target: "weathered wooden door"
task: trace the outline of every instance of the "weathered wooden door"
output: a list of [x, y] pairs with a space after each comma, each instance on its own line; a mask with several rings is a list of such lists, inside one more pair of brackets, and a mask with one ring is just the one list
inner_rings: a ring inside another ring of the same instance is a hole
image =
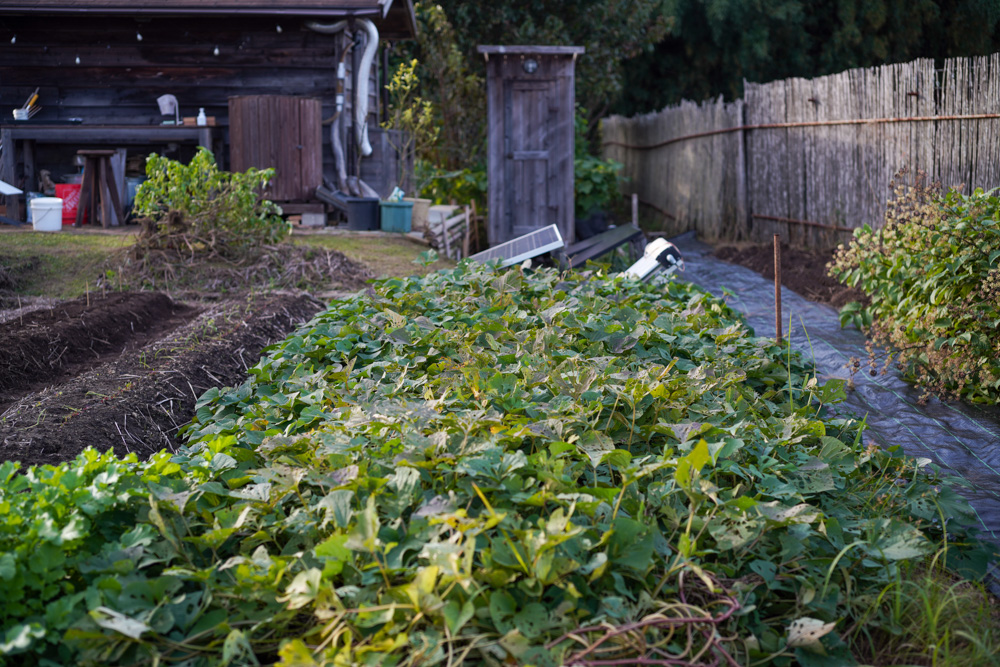
[[505, 236], [517, 237], [558, 221], [561, 203], [550, 189], [551, 150], [550, 129], [553, 125], [553, 118], [558, 110], [555, 97], [555, 82], [551, 80], [524, 81], [514, 80], [506, 83], [504, 108], [505, 150], [504, 162], [505, 180], [509, 185], [505, 191], [505, 218], [503, 225]]
[[250, 167], [275, 169], [275, 175], [264, 194], [271, 200], [285, 202], [299, 202], [313, 200], [315, 189], [322, 184], [322, 110], [320, 99], [270, 95], [229, 97], [230, 149], [230, 168], [234, 171], [244, 171]]
[[565, 241], [572, 242], [574, 237], [573, 184], [574, 59], [584, 50], [578, 47], [510, 46], [482, 46], [478, 49], [487, 56], [488, 90], [488, 204], [489, 214], [488, 235], [491, 246], [553, 224], [557, 224]]

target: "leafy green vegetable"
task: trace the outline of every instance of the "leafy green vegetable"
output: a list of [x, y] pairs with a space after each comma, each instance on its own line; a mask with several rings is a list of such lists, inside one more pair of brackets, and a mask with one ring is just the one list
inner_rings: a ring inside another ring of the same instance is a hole
[[135, 252], [172, 251], [183, 249], [183, 253], [210, 259], [218, 256], [233, 261], [242, 260], [259, 252], [262, 246], [277, 243], [287, 237], [290, 229], [281, 217], [281, 209], [274, 203], [261, 197], [261, 193], [274, 176], [274, 168], [262, 170], [253, 168], [237, 173], [220, 171], [212, 153], [207, 148], [201, 148], [187, 165], [156, 154], [149, 155], [146, 164], [147, 179], [136, 191], [135, 214], [148, 220]]
[[[790, 643], [793, 621], [840, 627], [872, 618], [872, 601], [906, 561], [921, 558], [944, 536], [939, 516], [948, 517], [949, 560], [982, 571], [989, 553], [966, 536], [974, 518], [959, 496], [899, 452], [864, 446], [861, 423], [825, 414], [824, 401], [835, 400], [843, 387], [821, 388], [810, 369], [771, 341], [756, 338], [724, 303], [685, 284], [654, 286], [606, 275], [510, 271], [465, 265], [423, 278], [383, 280], [374, 295], [342, 300], [267, 353], [241, 387], [210, 391], [202, 398], [184, 450], [143, 463], [87, 452], [74, 462], [17, 475], [11, 463], [0, 468], [0, 553], [0, 588], [4, 654], [32, 663], [114, 664], [143, 662], [326, 664], [587, 664], [600, 644], [603, 659], [637, 659], [636, 635], [679, 660], [727, 654], [740, 664], [808, 661], [816, 642]], [[851, 657], [837, 633], [812, 633], [830, 655]]]

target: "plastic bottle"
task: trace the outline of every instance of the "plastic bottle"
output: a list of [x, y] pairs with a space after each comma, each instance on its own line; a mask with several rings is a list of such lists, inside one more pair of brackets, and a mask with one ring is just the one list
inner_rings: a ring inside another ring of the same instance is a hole
[[198, 126], [207, 126], [207, 119], [204, 108], [200, 108], [198, 113], [196, 122]]

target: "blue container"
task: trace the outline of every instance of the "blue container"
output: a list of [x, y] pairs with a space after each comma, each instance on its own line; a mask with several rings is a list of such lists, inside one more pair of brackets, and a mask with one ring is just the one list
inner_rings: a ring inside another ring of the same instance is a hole
[[411, 229], [413, 202], [402, 201], [398, 202], [388, 201], [380, 201], [381, 217], [381, 230], [386, 232], [409, 233]]

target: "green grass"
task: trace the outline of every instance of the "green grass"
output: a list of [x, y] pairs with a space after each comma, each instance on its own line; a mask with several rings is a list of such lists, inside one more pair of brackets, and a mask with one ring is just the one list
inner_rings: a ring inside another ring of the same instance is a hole
[[42, 296], [58, 298], [71, 298], [82, 295], [89, 289], [93, 290], [96, 282], [104, 269], [103, 264], [116, 251], [131, 243], [133, 238], [131, 234], [68, 230], [58, 233], [38, 233], [31, 230], [11, 230], [0, 228], [0, 265], [15, 271], [15, 278], [18, 282], [16, 293], [27, 296]]
[[293, 243], [310, 245], [337, 250], [353, 260], [368, 265], [377, 277], [405, 277], [415, 275], [423, 275], [453, 265], [450, 261], [440, 260], [427, 267], [412, 262], [429, 248], [403, 236], [384, 235], [386, 236], [345, 234], [322, 234], [296, 235], [293, 239]]
[[[18, 283], [16, 293], [23, 296], [42, 296], [63, 299], [84, 295], [88, 290], [94, 290], [97, 281], [107, 268], [106, 262], [118, 251], [132, 243], [135, 234], [116, 231], [111, 233], [93, 230], [77, 230], [65, 229], [59, 233], [37, 233], [31, 230], [0, 228], [0, 265], [12, 273]], [[403, 237], [343, 234], [305, 234], [293, 236], [291, 243], [338, 250], [353, 260], [366, 264], [378, 276], [403, 277], [423, 274], [452, 265], [447, 261], [439, 261], [428, 267], [413, 262], [427, 247]]]
[[931, 665], [935, 667], [1000, 664], [1000, 616], [996, 609], [996, 600], [980, 583], [958, 578], [942, 566], [940, 550], [926, 565], [902, 569], [896, 581], [885, 586], [865, 615], [848, 634], [853, 635], [856, 655], [861, 659], [877, 665]]

